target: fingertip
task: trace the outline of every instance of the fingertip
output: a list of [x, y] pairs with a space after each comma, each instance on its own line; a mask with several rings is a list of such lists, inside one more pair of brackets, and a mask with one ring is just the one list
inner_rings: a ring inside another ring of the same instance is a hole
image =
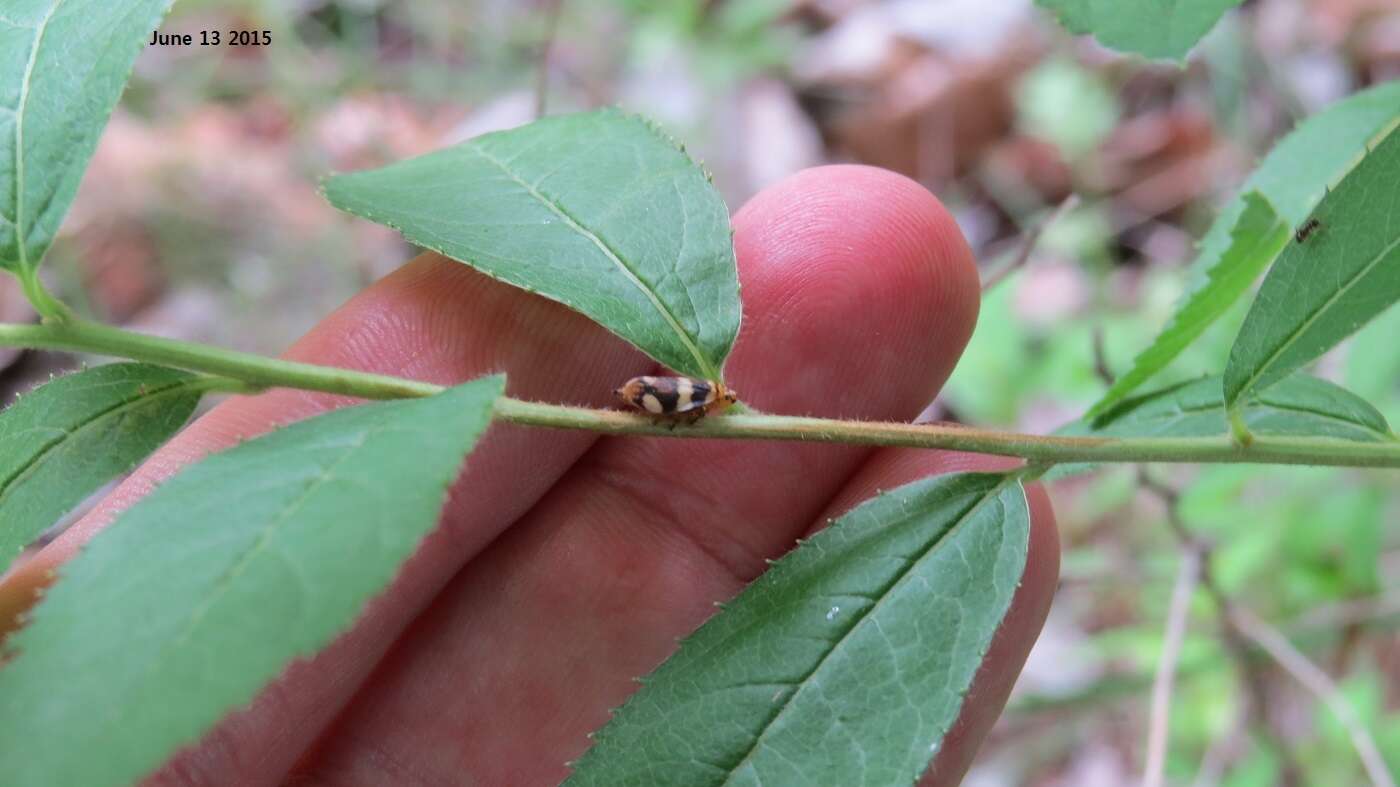
[[[777, 412], [813, 412], [836, 417], [908, 418], [924, 406], [952, 370], [975, 326], [980, 292], [973, 258], [954, 220], [930, 192], [906, 177], [873, 167], [840, 165], [809, 169], [788, 178], [758, 194], [734, 216], [735, 242], [744, 297], [745, 323], [731, 361], [740, 382], [761, 395], [755, 406]], [[828, 393], [813, 407], [810, 391], [818, 385]], [[786, 381], [794, 390], [781, 390]]]
[[[800, 257], [830, 249], [859, 251], [868, 265], [878, 267], [885, 278], [921, 281], [939, 296], [940, 313], [945, 317], [941, 332], [949, 337], [970, 336], [976, 321], [980, 299], [980, 281], [975, 261], [958, 224], [938, 198], [921, 184], [901, 174], [867, 165], [841, 164], [805, 169], [760, 192], [738, 211], [733, 220], [740, 261], [792, 254]], [[864, 249], [850, 249], [854, 243], [864, 243]]]

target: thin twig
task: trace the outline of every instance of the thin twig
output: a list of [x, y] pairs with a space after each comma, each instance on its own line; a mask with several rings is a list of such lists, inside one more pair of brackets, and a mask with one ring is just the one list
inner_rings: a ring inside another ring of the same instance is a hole
[[1190, 603], [1199, 581], [1202, 555], [1200, 549], [1183, 546], [1179, 567], [1171, 598], [1165, 629], [1164, 643], [1153, 685], [1148, 739], [1143, 781], [1143, 787], [1160, 787], [1163, 783], [1169, 737], [1170, 710], [1174, 681], [1189, 617]]
[[1048, 216], [1027, 233], [1015, 256], [1010, 261], [987, 275], [982, 284], [982, 293], [987, 292], [1026, 263], [1045, 230], [1080, 203], [1078, 195], [1071, 193], [1054, 208]]
[[1395, 787], [1395, 781], [1381, 755], [1374, 739], [1353, 706], [1341, 695], [1338, 688], [1331, 678], [1294, 647], [1287, 637], [1243, 607], [1235, 605], [1230, 614], [1234, 626], [1246, 637], [1266, 652], [1306, 689], [1327, 706], [1346, 730], [1353, 746], [1357, 752], [1372, 784], [1378, 787]]
[[1227, 735], [1221, 736], [1206, 749], [1195, 777], [1190, 787], [1216, 787], [1229, 764], [1238, 756], [1245, 738], [1243, 731], [1248, 726], [1247, 709], [1242, 707], [1238, 713], [1238, 721]]
[[1298, 629], [1323, 628], [1333, 629], [1370, 623], [1378, 619], [1400, 615], [1400, 593], [1389, 592], [1375, 596], [1327, 603], [1309, 609], [1295, 617], [1288, 626], [1289, 630]]
[[556, 35], [564, 0], [546, 0], [545, 17], [545, 32], [536, 55], [536, 67], [534, 93], [534, 117], [538, 119], [544, 116], [546, 111], [549, 76], [549, 63], [551, 51]]
[[1270, 724], [1269, 697], [1263, 674], [1251, 657], [1249, 643], [1234, 624], [1232, 612], [1238, 604], [1221, 588], [1213, 574], [1211, 546], [1198, 538], [1186, 527], [1179, 510], [1180, 499], [1177, 490], [1155, 480], [1140, 466], [1138, 472], [1139, 485], [1157, 496], [1163, 505], [1168, 526], [1182, 548], [1196, 551], [1200, 555], [1199, 583], [1220, 611], [1220, 631], [1222, 643], [1234, 664], [1241, 684], [1246, 692], [1247, 702], [1246, 721], [1252, 720], [1251, 727], [1257, 736], [1271, 748], [1281, 763], [1282, 783], [1291, 785], [1299, 782], [1300, 767], [1287, 745], [1275, 732]]

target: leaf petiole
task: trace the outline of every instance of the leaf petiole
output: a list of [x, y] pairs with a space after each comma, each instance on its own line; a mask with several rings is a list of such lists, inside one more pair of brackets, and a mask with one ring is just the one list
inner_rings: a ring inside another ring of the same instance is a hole
[[22, 270], [18, 274], [23, 294], [45, 322], [56, 323], [67, 323], [77, 318], [69, 307], [55, 297], [45, 288], [36, 271], [32, 270]]

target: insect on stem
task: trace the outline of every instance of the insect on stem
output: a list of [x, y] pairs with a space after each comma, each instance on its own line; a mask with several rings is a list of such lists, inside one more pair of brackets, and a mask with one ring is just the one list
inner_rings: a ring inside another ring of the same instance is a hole
[[737, 401], [736, 394], [719, 381], [684, 377], [641, 376], [632, 379], [614, 391], [627, 405], [652, 416], [655, 420], [673, 425], [681, 420], [693, 424], [709, 412], [722, 412]]

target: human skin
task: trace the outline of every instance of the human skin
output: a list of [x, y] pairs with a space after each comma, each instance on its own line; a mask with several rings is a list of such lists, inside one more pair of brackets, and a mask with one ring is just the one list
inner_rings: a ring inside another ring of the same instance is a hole
[[[802, 537], [869, 496], [928, 474], [1014, 466], [1013, 460], [946, 452], [770, 442], [618, 437], [495, 424], [473, 452], [445, 507], [442, 523], [350, 630], [313, 658], [295, 663], [258, 696], [149, 779], [155, 785], [439, 785], [557, 784], [609, 714], [686, 635]], [[802, 172], [756, 195], [733, 219], [745, 318], [725, 376], [746, 402], [762, 411], [857, 419], [908, 420], [920, 412], [950, 374], [976, 323], [980, 285], [970, 253], [953, 220], [934, 197], [909, 179], [868, 167], [832, 166]], [[290, 348], [287, 358], [452, 384], [491, 372], [506, 371], [511, 396], [543, 401], [609, 407], [612, 389], [631, 376], [659, 371], [644, 355], [576, 313], [427, 253], [353, 298]], [[211, 451], [351, 401], [319, 393], [277, 390], [223, 402], [169, 443], [86, 517], [0, 584], [0, 626], [30, 602], [56, 566], [159, 481]], [[1001, 709], [1045, 618], [1058, 576], [1059, 546], [1044, 490], [1032, 485], [1029, 562], [1010, 611], [924, 784], [956, 785]]]

